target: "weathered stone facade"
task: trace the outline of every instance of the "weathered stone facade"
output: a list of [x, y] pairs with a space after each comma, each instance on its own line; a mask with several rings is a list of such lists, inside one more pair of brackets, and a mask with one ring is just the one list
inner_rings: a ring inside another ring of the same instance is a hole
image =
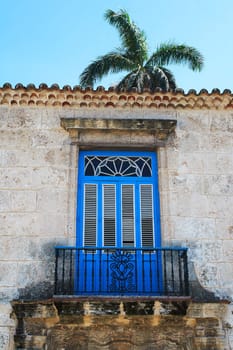
[[[6, 84], [0, 91], [0, 221], [1, 225], [0, 282], [0, 349], [14, 349], [13, 338], [16, 322], [12, 314], [11, 304], [12, 300], [49, 298], [53, 296], [54, 270], [54, 245], [75, 245], [75, 234], [77, 183], [77, 163], [79, 148], [89, 147], [95, 149], [99, 147], [131, 149], [153, 149], [158, 155], [162, 240], [164, 246], [184, 246], [189, 248], [190, 277], [193, 301], [224, 300], [231, 302], [233, 295], [233, 140], [233, 97], [228, 90], [221, 94], [217, 90], [209, 94], [204, 90], [198, 95], [193, 91], [186, 95], [181, 91], [170, 93], [119, 94], [101, 89], [94, 91], [65, 88], [60, 90], [56, 85], [48, 89], [44, 84], [37, 89], [33, 86], [24, 87], [19, 85], [14, 89]], [[233, 348], [233, 318], [231, 304], [224, 304], [224, 310], [221, 315], [221, 322], [225, 322], [225, 344], [207, 349], [229, 349]], [[84, 123], [89, 120], [92, 126]]]
[[226, 305], [219, 303], [209, 304], [191, 303], [187, 300], [160, 301], [146, 300], [125, 300], [120, 302], [115, 300], [64, 300], [55, 299], [45, 302], [14, 302], [13, 307], [18, 317], [18, 323], [17, 334], [15, 338], [17, 349], [38, 349], [59, 350], [63, 349], [76, 350], [96, 350], [100, 349], [111, 350], [147, 350], [151, 349], [164, 350], [196, 350], [227, 349], [226, 333], [227, 327], [222, 318], [226, 311]]

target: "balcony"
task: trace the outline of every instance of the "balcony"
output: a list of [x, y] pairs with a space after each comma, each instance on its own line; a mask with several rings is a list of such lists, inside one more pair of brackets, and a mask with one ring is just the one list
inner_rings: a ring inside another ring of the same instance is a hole
[[60, 246], [55, 248], [56, 252], [55, 279], [55, 295], [58, 296], [175, 296], [189, 296], [189, 280], [188, 273], [187, 252], [187, 248], [111, 248], [83, 247], [79, 248], [75, 247], [66, 247]]

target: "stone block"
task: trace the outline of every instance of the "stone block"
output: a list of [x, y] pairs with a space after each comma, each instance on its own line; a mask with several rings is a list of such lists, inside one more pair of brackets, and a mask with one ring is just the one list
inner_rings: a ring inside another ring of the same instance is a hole
[[158, 173], [159, 181], [159, 185], [160, 193], [164, 191], [167, 191], [169, 188], [169, 176], [167, 170], [163, 169], [159, 169]]
[[17, 168], [1, 168], [0, 171], [0, 188], [5, 189], [3, 188], [9, 189], [7, 188], [16, 189], [21, 189], [19, 190], [30, 188], [32, 185], [32, 172], [30, 168], [19, 167]]
[[38, 220], [38, 214], [29, 212], [25, 213], [26, 212], [16, 213], [11, 212], [6, 215], [6, 213], [0, 213], [0, 236], [4, 235], [14, 235], [12, 236], [18, 235], [22, 236], [23, 235], [32, 235], [32, 236], [37, 234], [41, 231], [39, 230], [40, 224]]
[[45, 213], [51, 212], [58, 213], [56, 214], [63, 213], [67, 213], [68, 197], [68, 192], [66, 191], [58, 190], [51, 188], [49, 191], [45, 189], [38, 191], [37, 196], [36, 207], [37, 205], [37, 210], [41, 212], [47, 212]]
[[7, 127], [10, 129], [29, 129], [33, 130], [37, 129], [37, 130], [41, 128], [41, 119], [38, 114], [39, 113], [35, 113], [35, 110], [26, 108], [19, 108], [15, 109], [11, 109], [11, 111], [8, 116], [7, 123]]
[[228, 133], [232, 134], [233, 130], [233, 115], [229, 113], [227, 114], [229, 115], [214, 115], [214, 113], [211, 117], [211, 121], [210, 128], [211, 132], [215, 133], [218, 132], [223, 132], [224, 134]]
[[17, 299], [19, 296], [19, 292], [17, 286], [3, 287], [2, 285], [0, 288], [0, 300], [4, 302], [10, 302], [15, 299]]
[[203, 194], [203, 176], [196, 174], [181, 174], [178, 172], [170, 172], [168, 173], [169, 179], [169, 189], [172, 191], [182, 191], [182, 193], [196, 193]]
[[67, 232], [66, 228], [67, 222], [65, 212], [64, 214], [54, 213], [50, 213], [40, 212], [42, 213], [38, 213], [36, 218], [37, 224], [36, 228], [38, 229], [37, 234], [38, 232], [38, 235], [53, 237], [60, 237], [64, 239], [65, 236], [66, 238], [66, 232]]
[[213, 218], [204, 218], [182, 217], [173, 217], [171, 223], [172, 221], [172, 225], [174, 228], [174, 236], [177, 239], [189, 241], [200, 241], [204, 239], [209, 241], [214, 240], [216, 236], [216, 232], [215, 221]]
[[33, 242], [33, 235], [32, 237], [28, 236], [24, 237], [20, 236], [11, 236], [7, 235], [9, 236], [1, 236], [0, 256], [1, 256], [2, 261], [15, 261], [26, 260], [31, 259], [31, 260], [35, 259], [34, 252], [32, 248]]
[[57, 167], [51, 167], [47, 166], [49, 167], [37, 167], [33, 168], [32, 176], [32, 180], [33, 186], [45, 186], [50, 185], [53, 189], [56, 185], [56, 187], [66, 187], [68, 182], [67, 177], [68, 179], [68, 173], [66, 169], [63, 169], [56, 166]]
[[9, 108], [8, 107], [4, 107], [2, 104], [0, 107], [0, 129], [6, 129], [7, 127], [7, 123], [9, 111]]
[[2, 159], [0, 164], [2, 168], [3, 167], [11, 168], [18, 167], [37, 167], [56, 166], [65, 168], [69, 166], [69, 150], [67, 146], [65, 147], [56, 147], [58, 148], [53, 147], [52, 149], [48, 148], [44, 148], [36, 149], [28, 148], [23, 150], [21, 149], [7, 150], [3, 150], [0, 152]]
[[179, 112], [178, 123], [178, 128], [181, 130], [190, 131], [190, 130], [201, 133], [206, 133], [209, 131], [210, 127], [211, 114], [207, 111], [198, 111], [190, 110], [188, 114], [186, 113]]
[[0, 303], [0, 329], [2, 329], [1, 327], [10, 327], [14, 328], [15, 326], [15, 321], [11, 316], [12, 312], [12, 308], [10, 303], [6, 302], [4, 303]]
[[222, 261], [227, 262], [232, 262], [233, 264], [233, 236], [231, 240], [224, 240], [222, 241], [223, 245], [223, 248]]
[[223, 133], [213, 133], [209, 135], [209, 141], [207, 144], [207, 149], [212, 152], [233, 154], [232, 153], [233, 148], [232, 141], [232, 135], [227, 134]]
[[[218, 326], [219, 324], [218, 318], [219, 320], [223, 319], [227, 308], [226, 304], [215, 302], [217, 303], [200, 303], [196, 302], [194, 303], [190, 303], [187, 312], [187, 316], [190, 317], [198, 318], [198, 326], [199, 328], [203, 327], [204, 328], [207, 322], [208, 325], [211, 321], [213, 326]], [[213, 318], [210, 322], [204, 318]]]
[[201, 253], [206, 262], [218, 262], [222, 260], [223, 254], [222, 244], [222, 240], [213, 240], [209, 239], [207, 240], [203, 240], [202, 243], [202, 251]]
[[31, 138], [30, 133], [26, 130], [19, 130], [15, 129], [17, 130], [0, 130], [0, 141], [1, 139], [0, 145], [0, 149], [6, 150], [19, 148], [17, 149], [25, 149], [30, 148], [31, 144]]
[[11, 196], [10, 192], [6, 190], [2, 191], [0, 189], [0, 212], [9, 212], [11, 209]]
[[232, 262], [224, 262], [217, 264], [218, 273], [220, 278], [220, 285], [225, 288], [225, 287], [229, 288], [230, 287], [232, 291], [231, 290], [231, 295], [233, 295], [233, 283], [232, 279], [233, 273], [233, 266]]
[[193, 150], [193, 152], [199, 152], [206, 151], [207, 148], [208, 150], [209, 140], [209, 136], [210, 135], [202, 133], [200, 137], [200, 134], [191, 130], [187, 132], [182, 132], [184, 131], [177, 130], [176, 134], [177, 138], [175, 139], [174, 144], [177, 150], [182, 153], [190, 153], [190, 150]]
[[170, 215], [174, 216], [195, 217], [201, 217], [205, 218], [208, 217], [209, 199], [206, 195], [204, 195], [197, 193], [192, 193], [192, 195], [189, 193], [184, 193], [181, 188], [179, 191], [170, 192], [169, 200], [170, 204]]
[[59, 147], [63, 144], [63, 140], [67, 138], [67, 135], [64, 135], [64, 130], [60, 129], [56, 131], [52, 130], [45, 130], [33, 131], [31, 134], [31, 147], [38, 148], [55, 148]]
[[0, 287], [16, 287], [17, 275], [18, 269], [18, 265], [16, 262], [10, 261], [1, 261], [0, 268]]
[[54, 293], [54, 257], [50, 257], [51, 261], [34, 261], [22, 262], [18, 264], [17, 285], [19, 292], [19, 298], [24, 299], [31, 300], [37, 298], [42, 299], [47, 298], [51, 298]]
[[[41, 120], [41, 128], [44, 129], [55, 129], [60, 130], [60, 117], [64, 116], [63, 115], [62, 111], [57, 110], [41, 109], [39, 112]], [[63, 132], [66, 137], [68, 136], [66, 132], [64, 130]]]
[[224, 175], [229, 174], [230, 176], [233, 172], [233, 166], [232, 151], [228, 153], [207, 153], [205, 156], [204, 169], [205, 175], [209, 174], [213, 176], [213, 174], [217, 174], [216, 175], [220, 174]]
[[200, 262], [197, 264], [195, 264], [196, 273], [199, 281], [201, 285], [211, 291], [216, 289], [216, 288], [220, 287], [220, 277], [218, 273], [218, 269], [215, 263], [208, 263], [204, 260], [205, 261]]
[[[198, 152], [192, 151], [194, 152], [190, 152], [182, 153], [178, 152], [177, 157], [177, 161], [175, 169], [178, 173], [179, 174], [199, 174], [203, 172], [204, 165], [205, 161], [205, 156], [202, 152]], [[173, 167], [174, 169], [174, 164]]]
[[21, 212], [34, 212], [36, 209], [37, 192], [35, 191], [24, 191], [18, 190], [20, 191], [13, 191], [10, 193], [11, 201], [11, 209], [14, 213], [14, 211]]
[[207, 175], [209, 176], [204, 176], [204, 183], [205, 193], [208, 194], [213, 195], [232, 196], [233, 194], [233, 175]]
[[167, 159], [167, 149], [160, 147], [162, 148], [159, 148], [157, 153], [158, 161], [158, 168], [161, 169], [166, 169], [168, 168]]
[[10, 344], [10, 336], [9, 331], [7, 327], [1, 327], [0, 325], [0, 350], [9, 350]]
[[222, 239], [231, 240], [233, 239], [233, 216], [229, 217], [223, 218], [217, 218], [215, 219], [216, 225], [216, 234], [218, 239]]
[[223, 196], [217, 195], [209, 195], [208, 198], [208, 202], [209, 212], [207, 216], [212, 217], [217, 219], [226, 218], [226, 220], [227, 220], [232, 217], [233, 200], [233, 196], [221, 195]]

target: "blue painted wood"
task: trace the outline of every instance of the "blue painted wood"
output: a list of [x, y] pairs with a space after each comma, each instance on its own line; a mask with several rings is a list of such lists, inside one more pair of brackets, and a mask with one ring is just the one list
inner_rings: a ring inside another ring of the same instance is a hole
[[[97, 201], [98, 210], [97, 233], [97, 248], [103, 247], [103, 224], [102, 185], [107, 183], [116, 185], [116, 230], [117, 234], [116, 241], [116, 247], [122, 248], [122, 219], [121, 186], [124, 184], [134, 184], [135, 206], [135, 243], [134, 248], [141, 248], [140, 202], [140, 184], [152, 184], [153, 188], [154, 232], [154, 246], [150, 248], [158, 248], [161, 246], [160, 223], [159, 197], [158, 190], [158, 174], [156, 153], [152, 152], [113, 151], [80, 151], [79, 155], [78, 178], [77, 218], [76, 231], [77, 240], [76, 238], [77, 247], [84, 247], [84, 202], [84, 184], [95, 184], [98, 186]], [[151, 157], [152, 165], [152, 177], [143, 177], [103, 176], [85, 176], [84, 172], [85, 166], [85, 155], [94, 156], [113, 156], [144, 157]], [[79, 273], [79, 281], [75, 282], [77, 291], [84, 290], [88, 295], [88, 290], [95, 290], [98, 294], [98, 289], [104, 291], [109, 292], [104, 287], [109, 276], [110, 272], [106, 270], [108, 265], [106, 261], [109, 257], [103, 251], [99, 250], [82, 260], [82, 251], [78, 260], [79, 267], [77, 271], [83, 271], [83, 275], [89, 274], [88, 285], [83, 285], [84, 281]], [[146, 267], [151, 265], [150, 257], [149, 253], [143, 255], [139, 249], [135, 254], [137, 255], [137, 265], [133, 283], [138, 283], [138, 288], [144, 290], [151, 287], [151, 281], [148, 281], [146, 275], [142, 277], [142, 273]], [[161, 260], [159, 257], [156, 263], [159, 270], [157, 275], [158, 279], [152, 282], [162, 286], [162, 279]], [[98, 278], [97, 271], [101, 271], [101, 277]], [[93, 274], [95, 276], [95, 280], [90, 279]], [[95, 273], [92, 272], [93, 266], [95, 266]], [[102, 267], [98, 264], [102, 260]], [[90, 264], [87, 264], [89, 258]], [[156, 289], [154, 285], [152, 289]], [[102, 255], [100, 260], [100, 253]], [[85, 259], [85, 265], [83, 262]]]

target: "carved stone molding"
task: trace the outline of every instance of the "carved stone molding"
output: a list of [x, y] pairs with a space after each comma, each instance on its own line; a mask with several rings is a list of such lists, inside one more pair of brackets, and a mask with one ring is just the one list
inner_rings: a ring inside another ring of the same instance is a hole
[[16, 301], [12, 302], [13, 316], [17, 321], [17, 328], [15, 338], [15, 348], [29, 350], [38, 349], [59, 350], [57, 349], [82, 350], [92, 349], [99, 350], [128, 350], [132, 349], [139, 350], [155, 349], [160, 350], [208, 350], [212, 349], [219, 350], [227, 349], [225, 336], [228, 325], [222, 321], [227, 309], [227, 304], [219, 303], [195, 303], [186, 298], [165, 298], [160, 300], [155, 298], [138, 298], [129, 300], [117, 298], [82, 298], [66, 299], [60, 298], [41, 301]]
[[104, 146], [125, 147], [147, 147], [164, 146], [170, 135], [174, 133], [177, 121], [173, 119], [108, 119], [86, 118], [61, 118], [61, 126], [69, 132], [72, 143], [82, 146], [99, 146], [106, 147]]

